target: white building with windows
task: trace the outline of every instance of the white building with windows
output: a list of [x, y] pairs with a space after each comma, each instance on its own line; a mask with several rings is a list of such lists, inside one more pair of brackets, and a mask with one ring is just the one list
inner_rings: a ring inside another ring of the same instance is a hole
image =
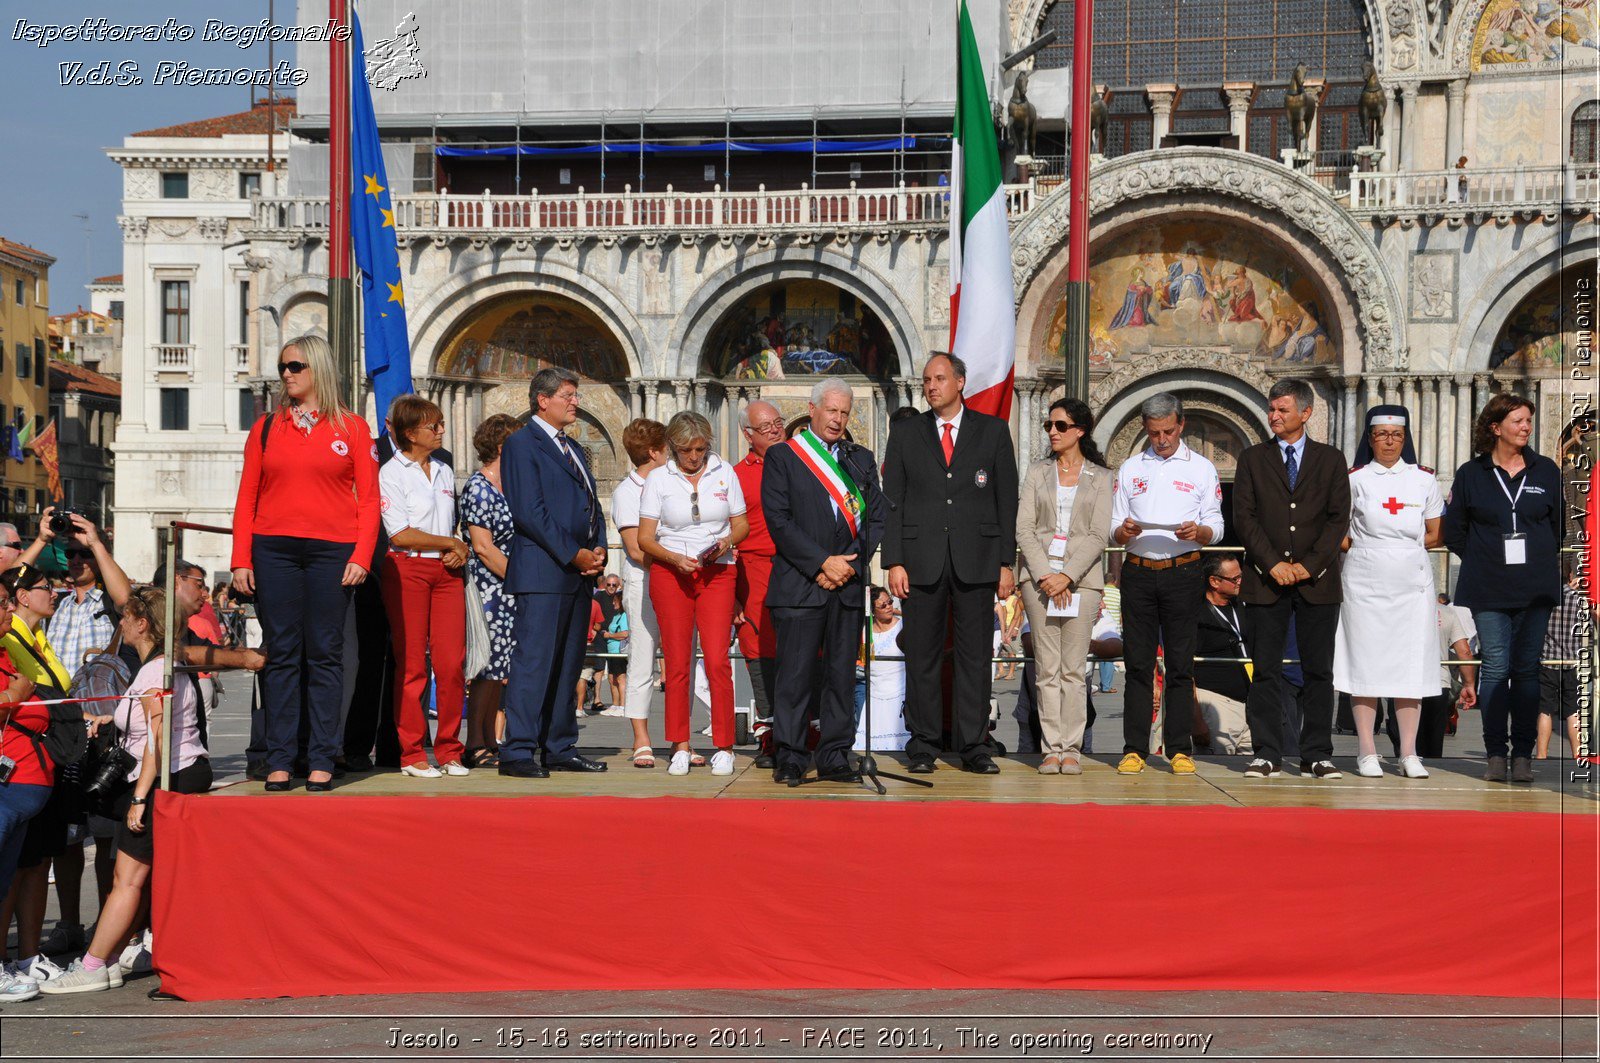
[[[123, 170], [124, 267], [117, 296], [122, 302], [122, 409], [114, 446], [117, 470], [114, 501], [117, 557], [133, 578], [147, 578], [158, 562], [172, 519], [229, 527], [242, 457], [243, 437], [256, 416], [259, 400], [252, 386], [258, 305], [243, 232], [252, 219], [252, 200], [275, 191], [289, 152], [287, 128], [295, 102], [279, 99], [270, 113], [266, 101], [238, 114], [133, 134], [107, 153]], [[211, 571], [227, 568], [231, 545], [224, 536], [189, 534], [184, 554]], [[268, 173], [269, 121], [274, 127], [272, 151], [277, 173]]]

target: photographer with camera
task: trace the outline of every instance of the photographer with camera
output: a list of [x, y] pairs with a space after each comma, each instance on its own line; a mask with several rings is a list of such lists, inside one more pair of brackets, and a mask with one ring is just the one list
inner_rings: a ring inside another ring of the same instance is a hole
[[[0, 654], [0, 755], [0, 897], [10, 891], [30, 822], [44, 809], [51, 795], [55, 768], [42, 746], [13, 724], [41, 733], [49, 725], [49, 710], [32, 697], [35, 687], [31, 680], [18, 674], [7, 655]], [[0, 969], [0, 1004], [27, 1001], [38, 995], [37, 981], [24, 972], [20, 962], [15, 969], [9, 964]], [[12, 595], [5, 582], [0, 582], [0, 626], [10, 626], [14, 607]]]
[[68, 593], [58, 600], [48, 626], [49, 641], [70, 675], [75, 675], [89, 658], [109, 645], [115, 633], [118, 614], [132, 591], [131, 582], [102, 541], [96, 526], [81, 513], [52, 506], [43, 510], [38, 537], [18, 558], [22, 564], [37, 565], [39, 557], [53, 544], [60, 545], [66, 557]]

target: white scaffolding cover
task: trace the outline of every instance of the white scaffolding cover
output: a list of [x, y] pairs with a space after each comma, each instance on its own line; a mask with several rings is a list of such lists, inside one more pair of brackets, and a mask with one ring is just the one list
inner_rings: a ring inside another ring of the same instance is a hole
[[[417, 57], [427, 74], [372, 93], [383, 124], [460, 125], [521, 121], [526, 124], [673, 122], [692, 120], [877, 117], [951, 114], [955, 95], [955, 1], [951, 0], [363, 0], [358, 5], [367, 47], [394, 37], [400, 21], [415, 13]], [[998, 66], [1008, 40], [1003, 0], [968, 0], [994, 94]], [[301, 117], [327, 115], [327, 44], [298, 44], [298, 63], [310, 76], [298, 92]], [[327, 0], [300, 0], [299, 25], [321, 25], [327, 16]]]

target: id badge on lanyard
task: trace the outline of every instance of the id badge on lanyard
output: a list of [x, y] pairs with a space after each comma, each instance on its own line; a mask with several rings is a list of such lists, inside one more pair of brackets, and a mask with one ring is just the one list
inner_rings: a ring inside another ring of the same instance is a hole
[[1064, 560], [1067, 551], [1068, 537], [1058, 533], [1054, 537], [1049, 547], [1048, 555], [1050, 559], [1051, 571], [1058, 572], [1064, 571]]
[[1503, 534], [1504, 562], [1507, 566], [1527, 564], [1527, 535], [1518, 531], [1518, 526], [1516, 506], [1527, 483], [1526, 473], [1514, 496], [1509, 490], [1501, 470], [1496, 467], [1495, 472], [1496, 482], [1510, 503], [1512, 524], [1512, 533]]

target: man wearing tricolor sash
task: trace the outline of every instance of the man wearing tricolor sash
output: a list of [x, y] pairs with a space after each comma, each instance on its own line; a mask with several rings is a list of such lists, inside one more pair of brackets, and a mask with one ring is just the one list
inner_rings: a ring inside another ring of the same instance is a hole
[[807, 713], [815, 691], [820, 690], [820, 737], [814, 755], [819, 778], [847, 782], [855, 777], [848, 755], [855, 733], [853, 697], [854, 665], [863, 633], [864, 593], [871, 558], [881, 539], [886, 512], [873, 453], [844, 439], [853, 399], [850, 386], [835, 377], [819, 381], [811, 395], [809, 426], [783, 445], [774, 445], [767, 451], [761, 485], [762, 508], [775, 550], [766, 601], [777, 629], [777, 675], [773, 717], [776, 740], [775, 781], [797, 787], [807, 771]]

